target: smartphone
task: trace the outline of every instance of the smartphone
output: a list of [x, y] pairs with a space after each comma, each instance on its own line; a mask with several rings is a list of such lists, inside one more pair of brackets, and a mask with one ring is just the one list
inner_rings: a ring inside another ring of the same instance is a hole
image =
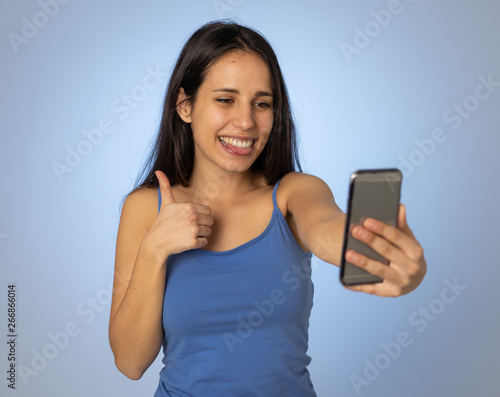
[[368, 257], [383, 263], [388, 264], [387, 260], [362, 242], [353, 237], [351, 233], [354, 226], [362, 224], [366, 218], [371, 217], [393, 226], [397, 226], [402, 178], [402, 172], [397, 169], [374, 169], [370, 170], [358, 170], [351, 174], [345, 227], [340, 272], [340, 280], [343, 285], [352, 285], [382, 282], [381, 278], [373, 275], [345, 260], [345, 252], [350, 249]]

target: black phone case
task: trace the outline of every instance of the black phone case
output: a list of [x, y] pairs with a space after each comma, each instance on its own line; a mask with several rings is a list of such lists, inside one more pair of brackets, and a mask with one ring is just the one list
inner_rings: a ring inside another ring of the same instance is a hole
[[[366, 256], [388, 265], [388, 261], [368, 246], [353, 237], [350, 231], [355, 224], [361, 224], [364, 218], [372, 217], [394, 226], [397, 226], [402, 177], [401, 171], [397, 169], [374, 169], [370, 170], [359, 170], [351, 174], [348, 203], [340, 270], [340, 281], [345, 286], [372, 283], [376, 283], [384, 281], [379, 277], [375, 276], [368, 272], [345, 260], [345, 253], [347, 249], [352, 249]], [[368, 193], [362, 197], [363, 205], [363, 216], [353, 220], [353, 213], [359, 213], [359, 208], [353, 212], [353, 204], [355, 195], [364, 193]], [[371, 185], [359, 192], [360, 182], [380, 185]]]

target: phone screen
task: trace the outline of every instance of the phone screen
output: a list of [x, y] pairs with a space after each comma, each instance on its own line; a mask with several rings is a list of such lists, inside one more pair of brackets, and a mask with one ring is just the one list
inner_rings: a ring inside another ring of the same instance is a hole
[[344, 241], [341, 264], [341, 282], [346, 285], [381, 282], [381, 279], [350, 263], [345, 260], [345, 252], [350, 249], [354, 250], [368, 257], [387, 264], [387, 260], [360, 241], [354, 238], [351, 234], [352, 228], [356, 225], [360, 225], [366, 218], [371, 217], [382, 221], [393, 226], [397, 225], [402, 175], [400, 171], [395, 169], [387, 170], [362, 170], [352, 173], [349, 194]]

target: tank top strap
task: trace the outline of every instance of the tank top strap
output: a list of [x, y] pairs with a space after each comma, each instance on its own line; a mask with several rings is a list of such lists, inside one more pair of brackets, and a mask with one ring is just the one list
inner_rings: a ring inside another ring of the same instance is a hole
[[278, 186], [281, 180], [281, 177], [276, 183], [273, 190], [273, 196], [272, 194], [273, 200], [274, 208], [278, 210], [279, 210], [277, 203], [276, 197], [276, 193], [278, 188]]
[[158, 187], [158, 213], [160, 212], [161, 204], [161, 194], [160, 187]]

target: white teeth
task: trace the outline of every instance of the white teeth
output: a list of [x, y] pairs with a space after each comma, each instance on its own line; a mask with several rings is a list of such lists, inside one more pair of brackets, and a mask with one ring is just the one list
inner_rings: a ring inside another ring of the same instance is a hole
[[251, 146], [253, 142], [253, 139], [246, 140], [242, 140], [234, 138], [228, 137], [220, 137], [219, 139], [224, 142], [236, 147], [247, 148]]

